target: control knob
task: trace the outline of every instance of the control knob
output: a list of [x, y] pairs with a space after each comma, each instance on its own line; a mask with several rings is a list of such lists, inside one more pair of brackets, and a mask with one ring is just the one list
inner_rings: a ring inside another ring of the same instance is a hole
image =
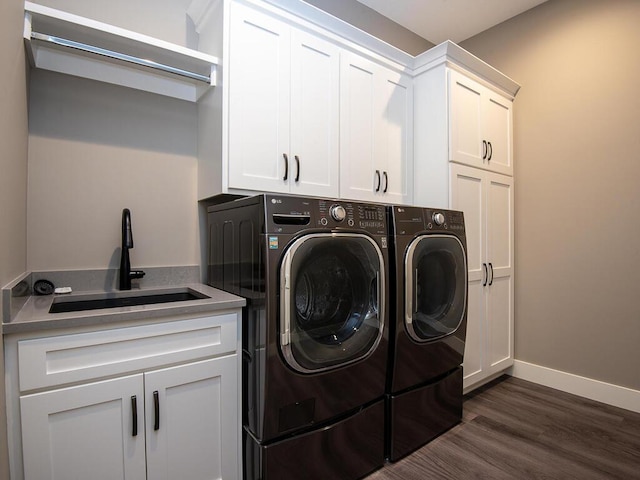
[[346, 210], [340, 205], [333, 205], [330, 209], [330, 214], [332, 218], [336, 221], [340, 222], [344, 220], [346, 216]]
[[443, 213], [437, 212], [438, 213], [434, 213], [432, 217], [433, 222], [438, 226], [440, 226], [444, 224], [445, 222], [445, 217]]

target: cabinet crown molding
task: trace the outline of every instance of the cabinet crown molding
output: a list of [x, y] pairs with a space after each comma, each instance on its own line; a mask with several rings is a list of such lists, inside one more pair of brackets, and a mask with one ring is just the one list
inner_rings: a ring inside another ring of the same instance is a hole
[[520, 85], [515, 81], [490, 65], [450, 40], [448, 40], [415, 57], [413, 65], [414, 72], [414, 76], [418, 75], [435, 67], [444, 63], [450, 66], [456, 66], [461, 67], [473, 73], [483, 80], [501, 89], [513, 99], [520, 89]]

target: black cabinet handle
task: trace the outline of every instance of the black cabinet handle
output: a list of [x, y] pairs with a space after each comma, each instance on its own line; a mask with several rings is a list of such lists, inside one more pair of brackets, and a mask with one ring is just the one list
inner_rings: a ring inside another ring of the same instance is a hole
[[159, 405], [159, 393], [157, 390], [153, 392], [154, 410], [154, 429], [155, 431], [159, 430], [160, 426], [160, 421], [159, 414], [160, 416]]
[[383, 172], [383, 173], [385, 181], [385, 185], [383, 191], [383, 193], [386, 193], [388, 189], [388, 176], [386, 171]]
[[375, 170], [375, 175], [377, 179], [377, 185], [375, 189], [375, 192], [379, 192], [380, 191], [381, 183], [381, 177], [380, 172], [379, 170]]
[[484, 281], [482, 285], [484, 288], [487, 284], [488, 278], [488, 273], [487, 264], [485, 263], [483, 263], [484, 275]]
[[288, 166], [289, 162], [288, 161], [288, 157], [286, 153], [283, 153], [283, 157], [285, 162], [285, 171], [283, 179], [283, 181], [286, 181], [288, 177]]
[[483, 147], [482, 159], [485, 160], [487, 157], [487, 142], [484, 140], [482, 141]]
[[133, 437], [137, 436], [138, 432], [137, 417], [138, 419], [137, 408], [137, 398], [134, 394], [134, 396], [131, 396], [132, 416], [132, 435]]
[[490, 162], [492, 158], [492, 146], [491, 142], [487, 142], [488, 144], [488, 156], [487, 160]]
[[489, 283], [489, 287], [490, 286], [493, 284], [494, 277], [494, 273], [492, 263], [489, 263], [489, 265], [491, 273], [491, 279]]
[[296, 173], [295, 182], [297, 182], [299, 181], [300, 173], [300, 161], [298, 156], [296, 155], [294, 156], [296, 163], [297, 169]]

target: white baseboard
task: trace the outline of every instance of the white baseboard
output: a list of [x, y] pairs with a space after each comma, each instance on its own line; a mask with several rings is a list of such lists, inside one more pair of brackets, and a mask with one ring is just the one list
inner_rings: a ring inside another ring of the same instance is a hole
[[640, 413], [640, 391], [576, 375], [521, 361], [515, 360], [513, 366], [506, 372], [514, 377], [529, 381], [607, 404]]

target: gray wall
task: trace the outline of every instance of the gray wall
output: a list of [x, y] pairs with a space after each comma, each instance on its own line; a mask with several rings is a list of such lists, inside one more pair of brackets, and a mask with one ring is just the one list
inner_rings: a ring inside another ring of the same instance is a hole
[[516, 237], [515, 242], [515, 353], [516, 359], [627, 387], [640, 390], [640, 223], [640, 129], [640, 62], [637, 55], [640, 44], [640, 3], [636, 0], [552, 0], [465, 42], [461, 45], [523, 85], [516, 99], [514, 124]]
[[135, 248], [130, 253], [134, 268], [200, 264], [196, 191], [197, 179], [197, 120], [195, 104], [148, 93], [41, 70], [33, 70], [31, 80], [29, 121], [28, 216], [28, 270], [34, 271], [117, 268], [119, 264], [121, 211], [124, 207], [131, 210]]
[[[132, 264], [135, 268], [200, 264], [197, 196], [197, 106], [193, 103], [42, 70], [34, 70], [31, 75], [29, 120], [28, 221], [28, 271], [116, 268], [119, 264], [121, 211], [125, 207], [131, 209], [135, 249], [131, 253]], [[185, 12], [190, 0], [115, 0], [106, 9], [103, 3], [72, 0], [41, 0], [43, 4], [118, 25], [185, 46], [190, 45], [193, 31]]]
[[[23, 14], [24, 1], [20, 0], [1, 0], [0, 5], [0, 65], [2, 65], [3, 78], [0, 88], [0, 288], [24, 273], [26, 269], [26, 199], [27, 177], [27, 96], [24, 52], [22, 38]], [[6, 449], [6, 411], [5, 406], [3, 348], [0, 341], [0, 440], [0, 478], [8, 478], [8, 453]], [[2, 311], [2, 301], [0, 297], [0, 311]]]
[[303, 0], [354, 26], [412, 55], [416, 56], [434, 46], [431, 42], [410, 31], [365, 5], [360, 3], [356, 0]]

